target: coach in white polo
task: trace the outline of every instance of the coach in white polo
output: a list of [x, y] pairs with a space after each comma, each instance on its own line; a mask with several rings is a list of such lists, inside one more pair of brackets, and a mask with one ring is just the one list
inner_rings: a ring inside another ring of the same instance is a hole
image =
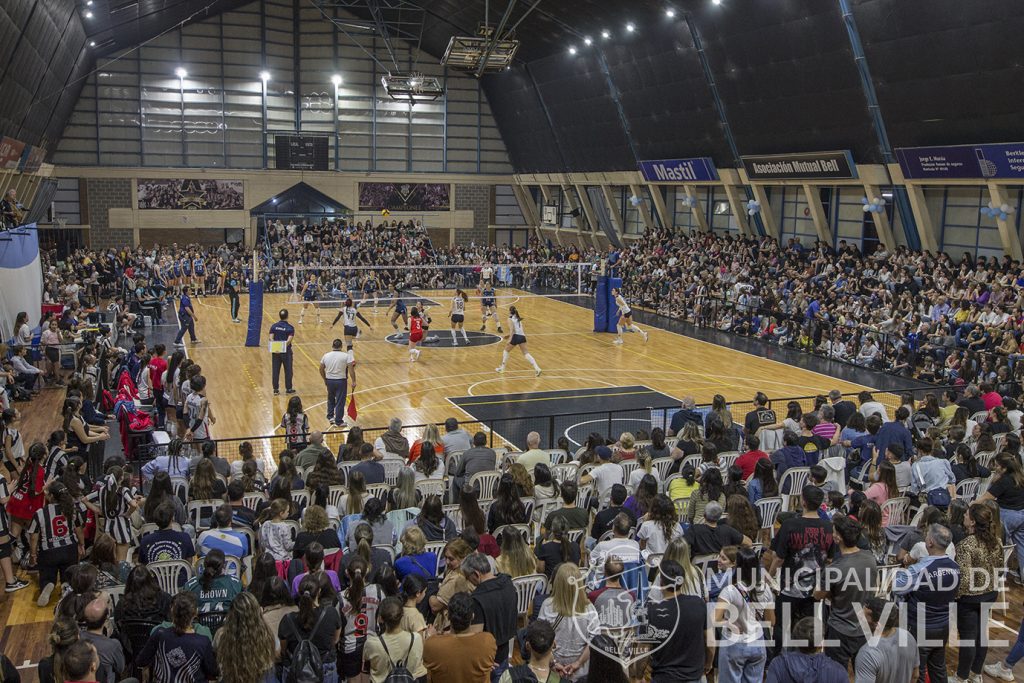
[[351, 388], [354, 392], [356, 385], [356, 376], [354, 354], [350, 352], [342, 351], [343, 341], [339, 339], [335, 339], [332, 344], [332, 350], [324, 354], [320, 362], [320, 373], [325, 382], [328, 394], [327, 403], [327, 421], [332, 425], [341, 426], [344, 422], [345, 405], [348, 387], [348, 377], [351, 376]]

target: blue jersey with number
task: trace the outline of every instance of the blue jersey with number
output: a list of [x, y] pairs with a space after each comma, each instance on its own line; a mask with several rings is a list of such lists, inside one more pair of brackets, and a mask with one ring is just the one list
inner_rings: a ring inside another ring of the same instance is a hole
[[483, 306], [488, 307], [496, 307], [495, 294], [493, 289], [488, 288], [488, 289], [483, 290], [482, 297], [482, 302]]

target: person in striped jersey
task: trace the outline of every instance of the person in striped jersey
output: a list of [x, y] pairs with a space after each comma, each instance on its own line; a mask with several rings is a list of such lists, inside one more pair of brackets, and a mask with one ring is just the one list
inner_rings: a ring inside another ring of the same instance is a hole
[[84, 506], [75, 503], [67, 486], [61, 482], [53, 482], [46, 488], [46, 504], [35, 514], [28, 528], [30, 539], [30, 562], [38, 567], [41, 592], [37, 602], [38, 606], [45, 607], [49, 602], [58, 577], [66, 582], [68, 570], [77, 563], [84, 554]]
[[0, 567], [5, 579], [5, 592], [10, 593], [20, 590], [28, 586], [27, 582], [22, 581], [15, 576], [11, 557], [14, 546], [14, 540], [10, 532], [10, 522], [6, 510], [6, 505], [10, 497], [8, 480], [0, 474]]
[[48, 439], [48, 452], [43, 465], [46, 481], [58, 479], [63, 475], [64, 470], [68, 463], [68, 456], [65, 450], [67, 435], [64, 430], [55, 430], [50, 435]]
[[136, 495], [130, 485], [131, 474], [120, 466], [115, 465], [107, 469], [106, 475], [99, 488], [88, 495], [86, 500], [99, 508], [104, 520], [104, 531], [114, 539], [117, 545], [117, 558], [120, 562], [126, 559], [128, 548], [132, 542], [132, 530], [129, 517], [138, 507], [142, 499]]

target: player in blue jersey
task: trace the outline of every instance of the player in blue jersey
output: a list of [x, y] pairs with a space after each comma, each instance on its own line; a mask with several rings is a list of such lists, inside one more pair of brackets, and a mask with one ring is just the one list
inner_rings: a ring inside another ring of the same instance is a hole
[[298, 323], [303, 325], [303, 320], [307, 307], [312, 305], [315, 311], [318, 325], [322, 323], [320, 311], [320, 305], [319, 301], [321, 286], [319, 279], [315, 274], [311, 273], [306, 281], [302, 286], [301, 295], [303, 302]]

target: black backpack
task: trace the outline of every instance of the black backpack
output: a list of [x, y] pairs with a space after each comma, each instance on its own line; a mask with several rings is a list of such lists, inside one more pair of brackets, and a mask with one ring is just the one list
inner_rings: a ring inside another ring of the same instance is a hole
[[415, 642], [415, 638], [414, 634], [410, 633], [410, 645], [405, 659], [395, 663], [392, 659], [385, 642], [383, 636], [379, 636], [381, 644], [391, 664], [391, 671], [384, 680], [384, 683], [415, 683], [417, 679], [413, 676], [407, 667], [408, 661]]
[[[323, 679], [323, 663], [318, 649], [312, 640], [326, 612], [326, 607], [321, 612], [308, 638], [300, 640], [292, 656], [287, 679], [287, 683], [320, 683]], [[299, 635], [295, 620], [289, 620], [296, 635]]]

